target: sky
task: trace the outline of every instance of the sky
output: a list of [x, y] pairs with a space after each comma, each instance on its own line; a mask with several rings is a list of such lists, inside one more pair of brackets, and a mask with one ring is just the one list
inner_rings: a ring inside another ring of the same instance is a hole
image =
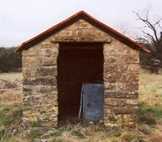
[[29, 39], [43, 31], [60, 22], [66, 18], [72, 15], [81, 10], [85, 11], [94, 17], [106, 24], [133, 38], [140, 36], [141, 32], [142, 24], [138, 21], [134, 11], [144, 14], [149, 8], [150, 12], [150, 16], [157, 18], [162, 18], [162, 0], [0, 0], [0, 46], [10, 47], [11, 46], [18, 46], [23, 42]]

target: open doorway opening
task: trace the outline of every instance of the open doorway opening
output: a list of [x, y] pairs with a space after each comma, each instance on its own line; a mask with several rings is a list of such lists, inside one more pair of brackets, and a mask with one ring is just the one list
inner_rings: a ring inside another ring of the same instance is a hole
[[102, 83], [103, 81], [103, 48], [102, 43], [60, 43], [58, 61], [58, 75], [57, 79], [58, 93], [58, 104], [59, 110], [58, 119], [59, 123], [62, 122], [68, 121], [73, 122], [77, 122], [78, 120], [78, 116], [80, 105], [81, 89], [83, 84], [86, 83]]

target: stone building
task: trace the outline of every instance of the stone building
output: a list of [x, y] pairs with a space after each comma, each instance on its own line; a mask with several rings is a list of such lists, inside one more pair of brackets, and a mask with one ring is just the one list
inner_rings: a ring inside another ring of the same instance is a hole
[[[135, 126], [136, 118], [136, 112], [138, 108], [138, 94], [139, 60], [139, 50], [148, 51], [132, 40], [106, 25], [95, 19], [83, 11], [80, 11], [62, 22], [43, 32], [37, 36], [23, 43], [17, 50], [17, 52], [22, 52], [23, 89], [24, 99], [23, 121], [30, 123], [40, 121], [42, 126], [53, 127], [57, 126], [58, 124], [67, 120], [71, 121], [74, 117], [76, 121], [85, 120], [84, 113], [88, 115], [88, 113], [91, 122], [91, 118], [106, 125], [129, 126]], [[91, 84], [90, 91], [86, 93], [81, 97], [83, 86], [86, 86]], [[85, 106], [84, 112], [82, 112], [81, 105], [81, 101]], [[78, 116], [81, 109], [80, 118]], [[89, 98], [84, 96], [89, 95]], [[96, 86], [96, 92], [95, 89], [95, 84]]]

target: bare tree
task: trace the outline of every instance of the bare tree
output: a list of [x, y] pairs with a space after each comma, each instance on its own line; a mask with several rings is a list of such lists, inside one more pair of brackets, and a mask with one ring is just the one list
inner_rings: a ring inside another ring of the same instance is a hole
[[143, 16], [137, 12], [134, 12], [136, 15], [138, 19], [138, 20], [142, 22], [144, 26], [142, 29], [143, 37], [139, 38], [148, 46], [146, 46], [151, 52], [152, 58], [151, 56], [150, 63], [152, 67], [152, 72], [158, 73], [160, 65], [162, 62], [162, 25], [161, 27], [162, 22], [162, 18], [155, 19], [154, 20], [152, 16], [151, 18], [149, 12], [151, 11], [147, 10], [144, 16]]
[[162, 38], [162, 34], [161, 32], [162, 28], [161, 23], [162, 25], [162, 18], [159, 18], [155, 20], [152, 20], [152, 16], [151, 18], [149, 13], [151, 12], [148, 9], [146, 13], [144, 16], [143, 16], [137, 12], [134, 12], [136, 15], [138, 19], [139, 20], [144, 24], [143, 31], [142, 29], [143, 37], [141, 38], [140, 39], [151, 45], [150, 48], [151, 51], [156, 53], [159, 49], [161, 45]]

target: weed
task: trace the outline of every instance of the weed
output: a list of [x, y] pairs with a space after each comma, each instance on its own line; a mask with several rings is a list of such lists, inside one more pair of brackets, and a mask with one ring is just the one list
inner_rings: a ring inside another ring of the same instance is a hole
[[76, 136], [81, 139], [87, 138], [85, 136], [81, 131], [80, 131], [74, 130], [70, 133], [74, 136]]
[[13, 106], [12, 109], [8, 107], [1, 107], [0, 112], [0, 126], [4, 126], [2, 125], [7, 126], [8, 126], [18, 120], [22, 117], [22, 112], [21, 108], [17, 107], [14, 108]]
[[138, 134], [139, 133], [125, 131], [121, 136], [121, 142], [143, 142], [143, 137]]
[[151, 125], [155, 125], [159, 119], [160, 120], [162, 117], [162, 107], [155, 106], [151, 106], [144, 104], [140, 104], [139, 110], [138, 113], [138, 119], [139, 123], [145, 123]]

